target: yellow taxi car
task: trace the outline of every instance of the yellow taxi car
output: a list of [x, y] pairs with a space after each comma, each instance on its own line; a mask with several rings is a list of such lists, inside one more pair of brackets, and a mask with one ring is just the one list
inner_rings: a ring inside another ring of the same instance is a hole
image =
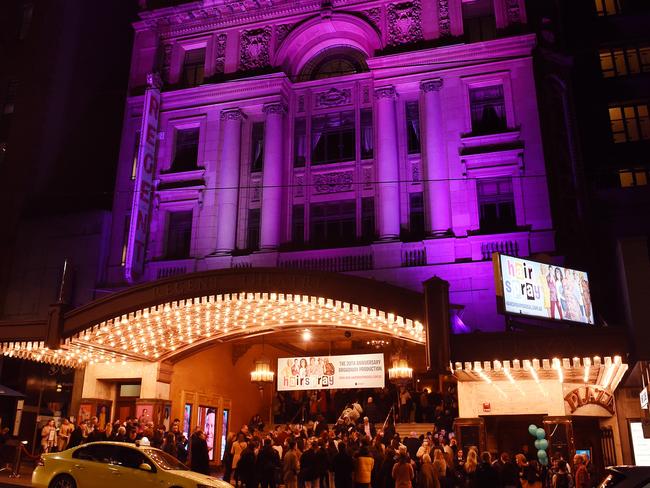
[[43, 454], [32, 476], [32, 486], [38, 488], [152, 488], [156, 487], [177, 488], [233, 488], [230, 484], [216, 478], [193, 472], [175, 458], [156, 448], [116, 442], [94, 442], [75, 447], [59, 453]]

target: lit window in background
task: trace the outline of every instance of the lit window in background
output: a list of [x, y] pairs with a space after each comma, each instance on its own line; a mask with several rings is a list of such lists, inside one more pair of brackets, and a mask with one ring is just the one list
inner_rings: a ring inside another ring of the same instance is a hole
[[620, 0], [595, 0], [595, 5], [598, 16], [616, 15], [621, 12]]
[[649, 171], [643, 168], [639, 168], [633, 169], [620, 170], [619, 173], [620, 184], [623, 188], [639, 186], [646, 186], [648, 181], [648, 173]]
[[600, 50], [600, 58], [601, 70], [605, 78], [617, 77], [648, 72], [650, 72], [650, 46], [631, 46], [633, 47], [605, 48]]
[[635, 104], [637, 105], [619, 106], [610, 106], [609, 113], [613, 143], [624, 143], [650, 139], [650, 120], [648, 108], [648, 104]]

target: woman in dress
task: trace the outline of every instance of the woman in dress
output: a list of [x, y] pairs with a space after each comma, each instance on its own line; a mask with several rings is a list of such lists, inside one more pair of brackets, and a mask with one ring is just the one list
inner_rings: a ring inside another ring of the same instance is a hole
[[308, 367], [307, 362], [305, 358], [300, 359], [299, 376], [301, 379], [306, 377], [308, 374]]

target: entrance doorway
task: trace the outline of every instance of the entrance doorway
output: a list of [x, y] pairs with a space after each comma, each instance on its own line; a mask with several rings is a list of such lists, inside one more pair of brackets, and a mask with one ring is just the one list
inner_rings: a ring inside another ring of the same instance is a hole
[[114, 417], [123, 421], [127, 418], [136, 416], [136, 400], [140, 397], [141, 387], [141, 383], [119, 383], [117, 387], [116, 409], [115, 407]]
[[529, 434], [528, 429], [529, 425], [534, 424], [539, 427], [543, 427], [543, 415], [508, 415], [506, 416], [486, 416], [485, 419], [488, 443], [487, 441], [488, 450], [495, 453], [508, 452], [512, 454], [522, 453], [527, 448], [529, 455], [533, 455], [537, 451], [534, 446], [534, 438]]

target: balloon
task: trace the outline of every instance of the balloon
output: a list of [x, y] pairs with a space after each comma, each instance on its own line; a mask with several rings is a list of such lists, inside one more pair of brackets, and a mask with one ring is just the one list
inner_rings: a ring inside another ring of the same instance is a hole
[[541, 449], [537, 451], [537, 456], [540, 461], [543, 459], [547, 459], [547, 454], [545, 450], [541, 450]]
[[538, 450], [542, 449], [540, 443], [540, 441], [541, 440], [537, 439], [534, 441], [534, 445], [537, 450]]
[[[546, 450], [548, 448], [548, 444], [549, 446], [548, 440], [544, 439], [539, 439], [535, 441], [535, 447], [542, 450]], [[539, 442], [539, 447], [538, 445]]]
[[544, 430], [545, 429], [539, 428], [536, 431], [535, 436], [540, 440], [545, 438], [546, 434]]
[[542, 458], [544, 459], [539, 459], [540, 464], [544, 466], [547, 466], [548, 464], [548, 458]]
[[530, 424], [532, 425], [529, 425], [528, 430], [529, 434], [533, 436], [536, 436], [537, 428], [538, 427], [534, 424]]

